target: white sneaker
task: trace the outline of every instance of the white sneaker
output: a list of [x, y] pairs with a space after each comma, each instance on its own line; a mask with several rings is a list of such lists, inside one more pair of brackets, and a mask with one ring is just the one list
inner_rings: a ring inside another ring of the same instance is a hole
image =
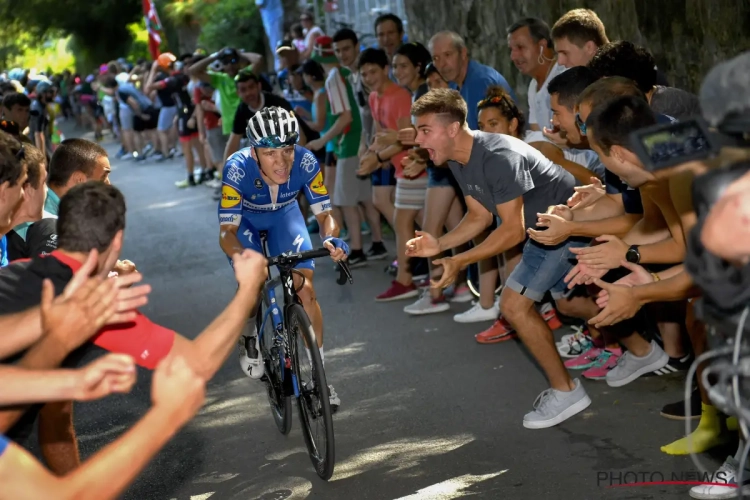
[[[243, 373], [253, 379], [259, 379], [263, 377], [264, 373], [264, 366], [260, 349], [258, 336], [254, 326], [253, 329], [253, 335], [241, 335], [238, 342], [239, 354], [239, 361]], [[254, 358], [250, 357], [246, 346], [249, 344], [254, 345], [254, 349], [257, 353], [257, 357]]]
[[[733, 499], [738, 497], [739, 489], [737, 482], [737, 471], [739, 467], [739, 463], [732, 457], [728, 457], [719, 469], [707, 480], [712, 484], [698, 485], [693, 487], [689, 492], [690, 497], [701, 500], [708, 500]], [[742, 493], [747, 496], [750, 491], [750, 472], [746, 468], [743, 474], [743, 478]]]
[[454, 315], [454, 321], [460, 323], [471, 323], [487, 321], [493, 321], [497, 319], [500, 313], [499, 305], [496, 301], [491, 308], [486, 309], [481, 306], [479, 302], [475, 302], [474, 306], [465, 312]]
[[434, 302], [428, 289], [424, 289], [420, 298], [414, 303], [404, 307], [404, 312], [411, 315], [422, 315], [442, 312], [450, 309], [450, 305], [445, 299]]

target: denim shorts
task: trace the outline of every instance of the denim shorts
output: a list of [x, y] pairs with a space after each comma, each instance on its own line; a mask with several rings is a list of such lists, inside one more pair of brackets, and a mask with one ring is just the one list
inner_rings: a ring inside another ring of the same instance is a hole
[[428, 182], [428, 188], [435, 187], [451, 187], [452, 174], [449, 168], [443, 167], [427, 166]]
[[162, 107], [159, 112], [158, 123], [157, 125], [158, 131], [163, 132], [169, 131], [174, 124], [174, 120], [177, 115], [177, 106], [172, 106], [168, 107]]
[[389, 165], [378, 169], [371, 173], [371, 184], [378, 187], [383, 186], [396, 186], [396, 176], [395, 178], [396, 169], [392, 165], [388, 164]]
[[589, 245], [589, 238], [572, 238], [556, 246], [546, 246], [528, 238], [524, 246], [521, 260], [508, 278], [505, 286], [537, 302], [542, 300], [548, 290], [554, 299], [558, 299], [566, 296], [568, 292], [567, 284], [563, 281], [565, 277], [576, 264], [575, 256], [569, 249], [575, 247], [584, 247]]

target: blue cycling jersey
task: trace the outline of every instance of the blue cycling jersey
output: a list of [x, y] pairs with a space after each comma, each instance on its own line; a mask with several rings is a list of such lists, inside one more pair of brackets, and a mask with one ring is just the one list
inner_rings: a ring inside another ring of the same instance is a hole
[[245, 148], [232, 155], [227, 161], [223, 169], [222, 182], [222, 198], [219, 204], [219, 224], [239, 226], [243, 219], [249, 222], [263, 214], [278, 211], [297, 201], [298, 194], [303, 191], [310, 204], [312, 212], [316, 215], [331, 209], [330, 199], [324, 183], [319, 164], [314, 154], [308, 150], [297, 145], [294, 151], [294, 160], [288, 181], [284, 184], [278, 186], [275, 196], [261, 175], [259, 166], [251, 155], [251, 148]]

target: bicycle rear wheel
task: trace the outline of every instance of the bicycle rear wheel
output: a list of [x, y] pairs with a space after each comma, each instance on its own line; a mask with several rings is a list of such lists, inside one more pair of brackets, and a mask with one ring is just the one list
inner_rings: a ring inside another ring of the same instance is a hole
[[[332, 476], [335, 463], [335, 449], [333, 423], [326, 377], [316, 340], [310, 321], [302, 306], [293, 303], [287, 310], [286, 318], [289, 332], [292, 355], [292, 369], [296, 377], [299, 389], [298, 410], [303, 434], [310, 458], [319, 477], [327, 481]], [[306, 352], [307, 347], [311, 350], [309, 361]]]
[[260, 348], [262, 352], [265, 373], [264, 378], [269, 402], [274, 420], [280, 432], [285, 435], [290, 432], [292, 423], [292, 412], [291, 397], [292, 391], [285, 390], [284, 375], [282, 369], [286, 371], [285, 377], [291, 379], [291, 372], [285, 366], [283, 345], [276, 341], [274, 327], [270, 314], [261, 333], [262, 321], [268, 308], [262, 300], [256, 316], [256, 325], [258, 333], [261, 337]]

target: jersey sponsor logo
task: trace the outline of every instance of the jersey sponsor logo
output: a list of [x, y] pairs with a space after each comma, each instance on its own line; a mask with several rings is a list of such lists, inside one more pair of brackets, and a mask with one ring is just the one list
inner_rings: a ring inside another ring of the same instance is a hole
[[262, 189], [263, 187], [262, 181], [261, 180], [256, 178], [254, 181], [254, 185], [256, 189]]
[[299, 253], [301, 247], [304, 242], [304, 240], [301, 235], [302, 234], [298, 234], [292, 243], [295, 247], [296, 248], [296, 252]]
[[219, 215], [219, 220], [220, 224], [224, 224], [237, 225], [240, 223], [241, 216], [237, 214], [228, 214], [224, 215]]
[[328, 194], [327, 190], [324, 184], [322, 172], [318, 172], [318, 173], [309, 185], [310, 190], [315, 193], [319, 195], [324, 196]]
[[296, 198], [292, 198], [292, 199], [280, 201], [274, 205], [269, 203], [265, 204], [255, 204], [246, 199], [243, 200], [242, 204], [242, 208], [256, 213], [276, 211], [293, 203], [296, 201]]
[[312, 173], [317, 165], [317, 161], [314, 155], [310, 152], [306, 152], [303, 156], [300, 162], [300, 166], [304, 171], [308, 173]]
[[295, 192], [283, 192], [278, 195], [280, 199], [285, 199], [290, 197], [294, 197], [299, 193]]
[[222, 194], [221, 207], [227, 209], [235, 207], [240, 204], [241, 199], [241, 195], [232, 187], [227, 185], [223, 185], [222, 190]]
[[311, 210], [314, 215], [318, 215], [331, 210], [331, 204], [330, 200], [326, 200], [310, 205]]
[[226, 179], [234, 183], [239, 183], [246, 175], [244, 170], [238, 166], [233, 163], [227, 170], [224, 175], [225, 175]]

